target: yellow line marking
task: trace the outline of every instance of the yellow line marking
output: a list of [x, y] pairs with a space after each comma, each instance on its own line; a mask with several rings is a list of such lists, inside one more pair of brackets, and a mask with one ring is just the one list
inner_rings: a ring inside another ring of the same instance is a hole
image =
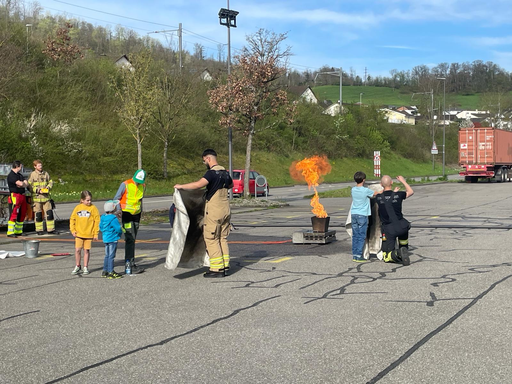
[[139, 254], [141, 255], [136, 255], [136, 257], [141, 257], [148, 256], [148, 254]]
[[158, 259], [158, 257], [145, 257], [144, 260], [154, 260]]
[[302, 217], [302, 215], [294, 215], [290, 216], [286, 216], [285, 218], [293, 218]]
[[438, 216], [432, 216], [431, 218], [433, 219], [438, 218], [440, 217]]
[[53, 258], [53, 256], [51, 255], [43, 255], [45, 256], [40, 256], [37, 258], [42, 259]]
[[278, 263], [292, 259], [292, 257], [284, 257], [276, 260], [272, 260], [266, 261], [264, 262], [274, 263]]

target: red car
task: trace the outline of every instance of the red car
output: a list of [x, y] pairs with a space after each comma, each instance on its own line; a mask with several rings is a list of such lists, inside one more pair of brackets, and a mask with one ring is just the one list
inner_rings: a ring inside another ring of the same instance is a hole
[[[234, 185], [232, 190], [234, 195], [241, 196], [244, 194], [244, 180], [245, 170], [233, 170], [233, 181]], [[249, 190], [251, 195], [255, 195], [255, 186], [257, 176], [262, 176], [258, 172], [251, 170], [249, 177]], [[269, 194], [269, 187], [267, 182], [263, 183], [265, 184], [257, 186], [258, 191], [258, 195], [262, 195]], [[262, 177], [258, 179], [258, 182], [264, 181]]]

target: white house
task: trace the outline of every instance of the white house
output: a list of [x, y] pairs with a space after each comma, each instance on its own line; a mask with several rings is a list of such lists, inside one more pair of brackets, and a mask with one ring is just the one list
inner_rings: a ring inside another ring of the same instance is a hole
[[310, 103], [317, 104], [318, 100], [316, 96], [312, 90], [309, 86], [288, 86], [288, 91], [296, 95], [301, 99], [305, 101]]
[[393, 110], [388, 108], [383, 108], [385, 109], [381, 109], [381, 110], [385, 115], [389, 123], [400, 124], [404, 124], [415, 125], [416, 121], [416, 117], [406, 112], [402, 111]]
[[132, 72], [135, 70], [131, 63], [126, 55], [122, 55], [117, 61], [116, 59], [115, 65], [122, 68], [126, 68], [130, 70]]

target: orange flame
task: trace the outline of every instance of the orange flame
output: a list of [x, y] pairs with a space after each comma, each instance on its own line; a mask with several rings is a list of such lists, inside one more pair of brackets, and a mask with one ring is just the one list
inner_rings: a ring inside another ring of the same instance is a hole
[[310, 205], [313, 207], [312, 211], [315, 216], [320, 218], [324, 218], [328, 216], [323, 206], [319, 201], [319, 197], [316, 188], [323, 180], [321, 177], [331, 172], [331, 167], [326, 156], [314, 156], [312, 157], [303, 159], [302, 161], [292, 163], [290, 170], [290, 175], [296, 180], [300, 181], [305, 180], [307, 183], [309, 189], [313, 188], [315, 192], [314, 196], [312, 197]]

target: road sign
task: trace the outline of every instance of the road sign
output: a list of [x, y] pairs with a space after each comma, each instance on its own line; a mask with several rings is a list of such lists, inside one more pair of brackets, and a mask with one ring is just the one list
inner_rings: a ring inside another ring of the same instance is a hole
[[438, 154], [438, 150], [435, 142], [434, 140], [431, 151], [431, 154], [435, 155]]

